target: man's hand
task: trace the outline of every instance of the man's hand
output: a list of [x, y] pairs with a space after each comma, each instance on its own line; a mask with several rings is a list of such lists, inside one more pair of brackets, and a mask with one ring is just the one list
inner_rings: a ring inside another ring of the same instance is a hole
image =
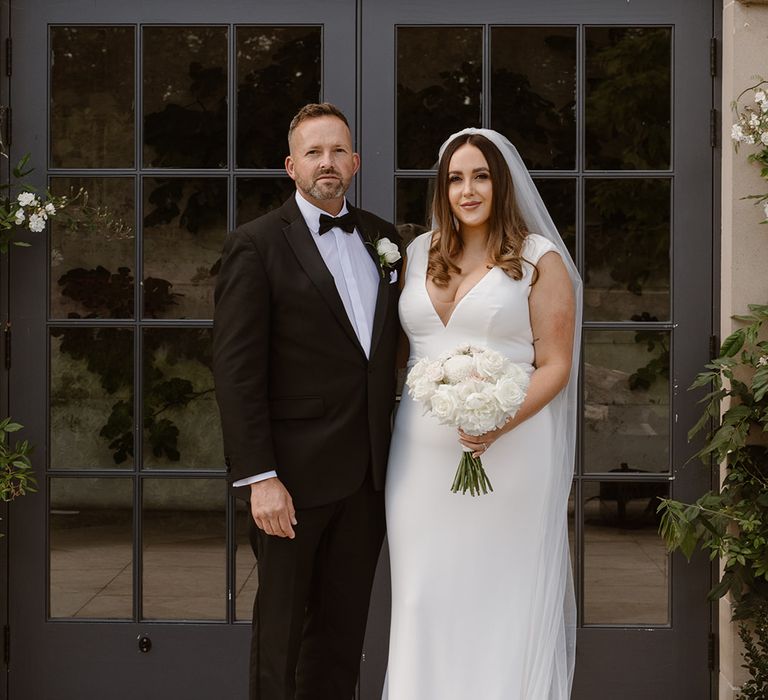
[[297, 524], [292, 498], [287, 490], [278, 478], [275, 477], [251, 484], [251, 490], [250, 503], [252, 516], [256, 525], [267, 534], [280, 537], [296, 538], [293, 526]]

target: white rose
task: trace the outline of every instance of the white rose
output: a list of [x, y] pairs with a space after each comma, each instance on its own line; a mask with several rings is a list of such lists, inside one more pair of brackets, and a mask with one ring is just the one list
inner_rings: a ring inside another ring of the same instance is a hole
[[444, 378], [444, 371], [442, 363], [437, 361], [428, 364], [425, 369], [425, 377], [430, 381], [436, 383], [442, 382]]
[[377, 243], [377, 251], [379, 255], [383, 257], [385, 263], [390, 265], [400, 260], [401, 256], [398, 247], [387, 238], [382, 238]]
[[45, 219], [37, 214], [32, 214], [29, 218], [29, 229], [33, 232], [38, 233], [43, 231], [45, 227]]
[[36, 199], [35, 195], [31, 192], [23, 192], [18, 195], [17, 200], [20, 206], [29, 206], [35, 203]]
[[753, 113], [752, 113], [749, 120], [749, 125], [753, 127], [759, 126], [760, 120], [757, 114]]
[[508, 415], [512, 416], [517, 410], [522, 403], [526, 394], [527, 384], [522, 384], [514, 378], [507, 376], [497, 382], [494, 388], [494, 394], [502, 410]]
[[474, 359], [475, 363], [475, 368], [480, 376], [494, 379], [500, 375], [504, 368], [506, 361], [505, 357], [496, 351], [489, 349], [476, 354]]
[[415, 382], [424, 377], [425, 375], [426, 368], [430, 363], [427, 358], [422, 358], [416, 362], [407, 374], [406, 383], [410, 386], [412, 382]]
[[443, 367], [445, 381], [451, 384], [456, 384], [470, 377], [474, 369], [474, 361], [472, 357], [468, 355], [456, 355], [449, 358], [444, 362]]
[[459, 400], [452, 386], [446, 385], [440, 385], [430, 399], [430, 406], [432, 414], [437, 418], [440, 423], [452, 425], [456, 425], [456, 420], [461, 408]]
[[764, 131], [766, 132], [762, 132], [760, 136], [760, 140], [764, 145], [768, 145], [768, 131]]
[[766, 94], [765, 92], [761, 90], [762, 91], [757, 91], [755, 94], [755, 98], [754, 98], [756, 103], [762, 103], [766, 101]]
[[494, 429], [503, 422], [505, 416], [494, 395], [493, 387], [488, 386], [485, 390], [470, 394], [464, 403], [462, 412], [460, 425], [466, 433], [479, 435]]
[[428, 381], [427, 379], [422, 377], [415, 381], [408, 384], [409, 390], [409, 394], [415, 401], [422, 402], [428, 402], [435, 392], [438, 387], [436, 383]]
[[456, 395], [461, 404], [464, 405], [470, 395], [478, 392], [482, 392], [487, 385], [485, 382], [473, 378], [469, 378], [453, 386]]
[[20, 225], [24, 222], [25, 218], [25, 213], [22, 209], [18, 209], [15, 214], [15, 224]]
[[49, 202], [45, 205], [44, 209], [46, 213], [52, 216], [56, 214], [56, 208], [54, 204]]

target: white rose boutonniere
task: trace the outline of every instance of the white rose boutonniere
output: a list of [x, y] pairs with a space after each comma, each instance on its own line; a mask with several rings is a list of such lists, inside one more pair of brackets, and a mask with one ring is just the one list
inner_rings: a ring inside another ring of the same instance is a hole
[[379, 261], [379, 266], [382, 277], [384, 276], [385, 270], [390, 269], [401, 259], [401, 255], [399, 251], [398, 246], [387, 238], [383, 237], [376, 240], [371, 244], [376, 251]]

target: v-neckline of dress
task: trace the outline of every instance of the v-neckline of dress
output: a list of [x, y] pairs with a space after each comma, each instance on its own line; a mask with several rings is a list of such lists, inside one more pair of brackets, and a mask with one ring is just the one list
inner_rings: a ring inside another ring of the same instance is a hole
[[426, 270], [424, 274], [424, 290], [429, 304], [433, 313], [444, 329], [448, 328], [454, 316], [464, 301], [497, 267], [493, 266], [479, 279], [467, 291], [454, 305], [446, 323], [444, 322], [437, 309], [429, 293], [427, 285], [428, 280]]

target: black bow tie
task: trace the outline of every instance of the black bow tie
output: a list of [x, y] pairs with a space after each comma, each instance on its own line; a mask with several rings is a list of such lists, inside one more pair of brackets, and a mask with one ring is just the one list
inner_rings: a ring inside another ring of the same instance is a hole
[[339, 217], [332, 217], [325, 214], [321, 214], [319, 220], [319, 235], [323, 234], [335, 227], [338, 227], [349, 233], [353, 232], [357, 223], [356, 218], [353, 212], [350, 211]]

